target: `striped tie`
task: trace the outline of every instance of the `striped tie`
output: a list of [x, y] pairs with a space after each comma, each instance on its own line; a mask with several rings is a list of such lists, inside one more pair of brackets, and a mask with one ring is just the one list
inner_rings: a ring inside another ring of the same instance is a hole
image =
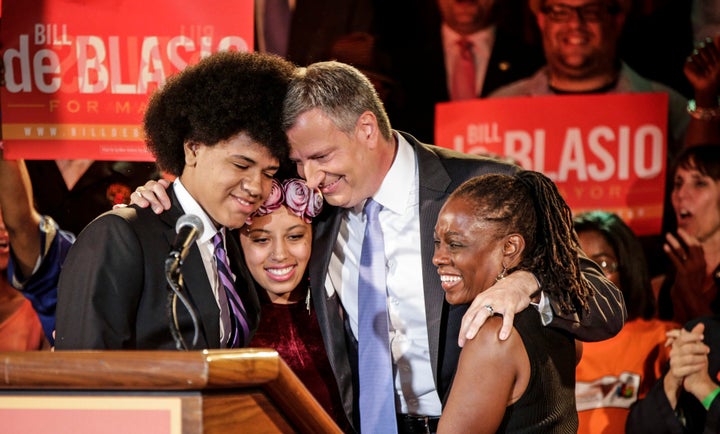
[[223, 245], [223, 235], [220, 230], [212, 239], [215, 250], [215, 255], [218, 274], [221, 284], [225, 291], [230, 309], [231, 314], [230, 316], [232, 325], [230, 337], [228, 341], [228, 348], [239, 348], [243, 346], [248, 342], [249, 336], [249, 328], [247, 320], [247, 315], [242, 301], [235, 290], [234, 280], [230, 268], [226, 251]]

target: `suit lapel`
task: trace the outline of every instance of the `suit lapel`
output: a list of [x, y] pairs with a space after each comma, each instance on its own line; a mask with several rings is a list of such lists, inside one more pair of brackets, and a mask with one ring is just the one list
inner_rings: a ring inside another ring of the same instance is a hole
[[309, 267], [312, 297], [327, 354], [337, 382], [344, 408], [349, 420], [353, 420], [354, 391], [353, 386], [353, 371], [351, 367], [350, 354], [355, 354], [354, 346], [349, 343], [351, 339], [346, 335], [346, 327], [344, 319], [344, 312], [337, 294], [327, 295], [325, 283], [332, 252], [339, 233], [340, 226], [345, 210], [328, 206], [321, 216], [314, 220], [312, 257]]
[[531, 75], [546, 62], [541, 48], [524, 43], [516, 33], [499, 27], [495, 33], [495, 41], [490, 56], [482, 90], [480, 97], [486, 97], [499, 88]]
[[414, 148], [417, 156], [419, 176], [420, 232], [423, 282], [430, 355], [434, 376], [438, 378], [438, 368], [441, 340], [444, 331], [442, 313], [445, 306], [444, 293], [440, 285], [440, 280], [432, 260], [434, 252], [434, 243], [433, 234], [437, 216], [448, 194], [447, 190], [451, 183], [451, 179], [438, 157], [432, 150], [408, 135], [404, 136]]
[[[220, 344], [219, 317], [219, 309], [210, 284], [200, 252], [196, 244], [193, 244], [190, 249], [182, 267], [183, 286], [191, 303], [198, 313], [200, 324], [200, 335], [205, 341], [204, 346], [200, 340], [198, 345], [207, 348], [219, 348]], [[172, 246], [176, 236], [175, 225], [180, 216], [184, 214], [171, 186], [167, 191], [172, 201], [172, 208], [164, 213], [160, 214], [160, 218], [169, 226], [164, 235], [168, 241], [168, 246]], [[189, 335], [185, 334], [186, 343], [192, 343], [188, 339]], [[184, 309], [181, 305], [178, 309]]]
[[[344, 211], [333, 207], [328, 207], [321, 217], [315, 220], [313, 243], [313, 254], [310, 266], [311, 288], [315, 306], [327, 353], [340, 389], [342, 400], [348, 417], [352, 420], [353, 392], [353, 381], [350, 354], [355, 354], [355, 348], [349, 348], [343, 316], [343, 309], [336, 294], [328, 296], [325, 290], [325, 281], [331, 256], [339, 231]], [[452, 180], [435, 152], [408, 134], [400, 133], [407, 139], [416, 151], [419, 168], [420, 190], [420, 228], [423, 281], [431, 358], [433, 373], [438, 379], [438, 365], [445, 334], [443, 311], [447, 305], [444, 301], [444, 292], [441, 287], [439, 277], [432, 262], [434, 251], [433, 234], [437, 216], [447, 196]]]

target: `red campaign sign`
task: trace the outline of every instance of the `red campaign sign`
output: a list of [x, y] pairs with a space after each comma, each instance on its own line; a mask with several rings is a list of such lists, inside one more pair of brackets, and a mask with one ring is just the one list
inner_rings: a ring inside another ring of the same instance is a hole
[[141, 161], [153, 161], [144, 143], [141, 122], [149, 95], [170, 76], [214, 52], [222, 50], [251, 51], [253, 46], [253, 0], [210, 0], [181, 2], [177, 0], [97, 0], [90, 2], [71, 0], [23, 0], [3, 3], [1, 35], [6, 86], [1, 90], [2, 128], [6, 158], [47, 159], [82, 159]]
[[555, 182], [574, 213], [599, 209], [616, 212], [640, 235], [660, 234], [661, 230], [666, 169], [668, 98], [666, 93], [630, 93], [624, 94], [547, 96], [536, 97], [494, 98], [436, 104], [436, 145], [472, 154], [488, 153], [511, 158], [525, 168], [542, 172]]

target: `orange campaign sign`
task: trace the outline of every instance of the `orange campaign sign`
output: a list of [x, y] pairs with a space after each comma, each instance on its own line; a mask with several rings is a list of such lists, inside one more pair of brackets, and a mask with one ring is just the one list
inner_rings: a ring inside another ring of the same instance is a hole
[[149, 161], [153, 160], [144, 143], [141, 122], [149, 95], [172, 75], [214, 52], [222, 50], [251, 51], [253, 46], [253, 0], [214, 0], [192, 1], [164, 0], [95, 0], [91, 2], [79, 2], [75, 0], [24, 0], [3, 3], [1, 37], [5, 85], [0, 93], [2, 112], [2, 131], [6, 158], [47, 159], [79, 159]]
[[599, 209], [616, 212], [640, 235], [660, 234], [661, 230], [666, 172], [668, 99], [665, 93], [629, 93], [623, 94], [546, 96], [482, 99], [436, 104], [436, 145], [472, 154], [494, 154], [512, 159], [525, 168], [541, 172], [554, 181], [574, 213]]

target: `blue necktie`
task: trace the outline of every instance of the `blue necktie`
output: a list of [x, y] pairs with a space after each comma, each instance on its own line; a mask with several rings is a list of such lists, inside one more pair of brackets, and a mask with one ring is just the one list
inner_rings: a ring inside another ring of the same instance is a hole
[[361, 434], [397, 433], [393, 374], [389, 342], [389, 336], [385, 260], [383, 235], [378, 216], [382, 206], [370, 198], [365, 205], [366, 225], [360, 261], [358, 291], [358, 313], [359, 401]]
[[239, 348], [247, 344], [249, 337], [249, 328], [247, 320], [247, 315], [243, 303], [235, 289], [234, 280], [231, 273], [226, 251], [223, 245], [223, 236], [221, 232], [215, 234], [212, 240], [215, 250], [215, 255], [217, 270], [221, 285], [225, 292], [230, 310], [231, 328], [231, 332], [227, 347], [232, 348]]

